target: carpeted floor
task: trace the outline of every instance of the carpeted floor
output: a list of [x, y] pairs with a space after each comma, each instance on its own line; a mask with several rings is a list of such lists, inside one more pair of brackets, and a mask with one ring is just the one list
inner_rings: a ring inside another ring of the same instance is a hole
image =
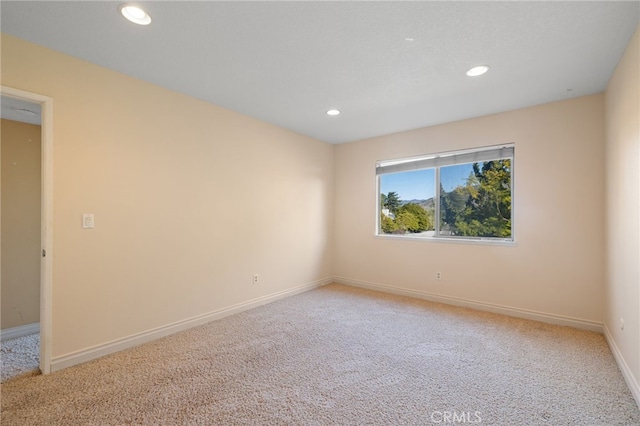
[[39, 374], [39, 333], [29, 335], [7, 340], [0, 342], [0, 361], [1, 383], [20, 376]]
[[602, 335], [594, 333], [337, 285], [329, 285], [50, 375], [18, 378], [2, 384], [2, 425], [415, 425], [465, 423], [496, 425], [640, 425], [640, 412], [618, 369]]

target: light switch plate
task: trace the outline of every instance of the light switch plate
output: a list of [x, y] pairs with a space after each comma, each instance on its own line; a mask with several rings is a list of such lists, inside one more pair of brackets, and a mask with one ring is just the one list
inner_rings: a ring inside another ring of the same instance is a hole
[[94, 214], [90, 213], [84, 213], [86, 214], [82, 214], [82, 227], [85, 229], [91, 229], [95, 228]]

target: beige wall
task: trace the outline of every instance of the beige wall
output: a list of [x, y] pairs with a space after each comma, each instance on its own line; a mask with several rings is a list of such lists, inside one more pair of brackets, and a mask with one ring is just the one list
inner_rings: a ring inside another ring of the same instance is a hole
[[[640, 111], [640, 29], [637, 29], [614, 73], [606, 90], [606, 164], [607, 196], [606, 200], [607, 214], [607, 291], [605, 325], [634, 377], [636, 398], [640, 398], [640, 318]], [[624, 318], [624, 330], [620, 330], [620, 318]]]
[[1, 328], [6, 329], [39, 322], [40, 276], [40, 203], [41, 149], [40, 126], [1, 119], [1, 125], [1, 286]]
[[[603, 319], [604, 275], [604, 182], [604, 127], [603, 95], [599, 94], [535, 107], [411, 131], [337, 146], [335, 169], [336, 188], [335, 205], [335, 275], [339, 281], [391, 287], [429, 294], [601, 323]], [[375, 161], [459, 149], [485, 146], [515, 142], [514, 185], [514, 229], [516, 246], [498, 246], [422, 241], [400, 241], [374, 236], [376, 216], [376, 190]], [[442, 271], [442, 281], [435, 279], [435, 271]]]
[[[2, 35], [2, 84], [54, 98], [54, 174], [53, 319], [53, 359], [61, 356], [327, 278], [332, 276], [333, 146], [11, 37]], [[95, 213], [95, 230], [81, 229], [81, 213]], [[252, 285], [252, 274], [260, 273], [261, 284]]]

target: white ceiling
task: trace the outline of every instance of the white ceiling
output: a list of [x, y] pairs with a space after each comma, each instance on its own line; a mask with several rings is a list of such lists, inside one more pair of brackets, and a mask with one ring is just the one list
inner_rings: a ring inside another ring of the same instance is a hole
[[[600, 92], [607, 83], [639, 21], [640, 2], [517, 2], [359, 2], [355, 1], [321, 2], [209, 2], [167, 1], [142, 3], [154, 21], [148, 27], [135, 26], [118, 15], [119, 2], [14, 2], [0, 1], [1, 31], [156, 84], [331, 143], [339, 143]], [[487, 64], [492, 67], [486, 75], [470, 79], [463, 73], [476, 64]], [[331, 107], [343, 110], [339, 117], [328, 117], [324, 112]]]

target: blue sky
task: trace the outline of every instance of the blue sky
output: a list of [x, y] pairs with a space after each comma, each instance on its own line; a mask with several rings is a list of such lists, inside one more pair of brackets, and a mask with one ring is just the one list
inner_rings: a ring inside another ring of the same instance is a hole
[[384, 174], [380, 176], [380, 192], [386, 194], [393, 191], [397, 193], [401, 200], [426, 199], [433, 197], [435, 188], [434, 183], [434, 169], [425, 169], [415, 171]]
[[[380, 192], [386, 194], [393, 191], [399, 194], [401, 200], [411, 200], [415, 199], [424, 200], [434, 196], [435, 186], [435, 174], [434, 169], [424, 169], [414, 171], [385, 174], [380, 176]], [[441, 182], [446, 192], [449, 191], [459, 185], [464, 185], [469, 175], [472, 171], [472, 163], [468, 163], [440, 168]]]

